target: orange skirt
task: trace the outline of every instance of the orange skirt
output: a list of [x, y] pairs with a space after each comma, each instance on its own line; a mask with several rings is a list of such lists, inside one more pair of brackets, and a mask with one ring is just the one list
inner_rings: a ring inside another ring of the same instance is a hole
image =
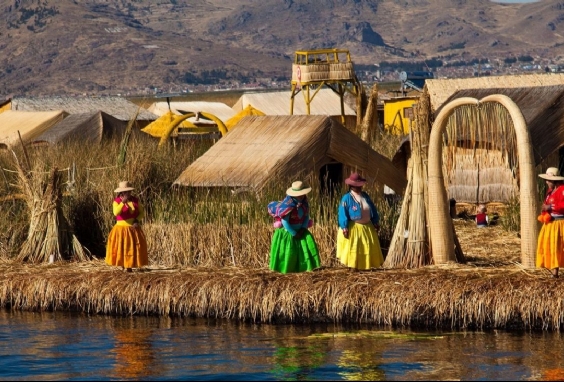
[[536, 257], [536, 266], [551, 269], [560, 268], [564, 263], [564, 220], [555, 220], [542, 226], [539, 234]]
[[137, 268], [148, 265], [148, 258], [146, 237], [140, 227], [115, 225], [109, 233], [107, 245], [105, 262], [110, 265], [119, 266], [126, 268]]

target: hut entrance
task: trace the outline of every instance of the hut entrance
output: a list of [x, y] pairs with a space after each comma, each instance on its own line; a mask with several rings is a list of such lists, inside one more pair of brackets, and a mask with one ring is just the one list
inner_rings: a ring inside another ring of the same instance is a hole
[[320, 170], [319, 175], [320, 187], [321, 193], [329, 196], [333, 196], [340, 193], [342, 187], [343, 175], [343, 164], [338, 162], [333, 162], [323, 166]]

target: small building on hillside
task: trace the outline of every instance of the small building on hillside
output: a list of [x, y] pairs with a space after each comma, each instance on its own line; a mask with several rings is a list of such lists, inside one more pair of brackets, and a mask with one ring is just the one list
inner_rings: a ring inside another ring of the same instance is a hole
[[84, 96], [44, 96], [42, 97], [13, 97], [10, 102], [10, 110], [19, 111], [45, 111], [64, 110], [68, 115], [77, 114], [92, 113], [101, 111], [121, 121], [128, 122], [134, 119], [137, 128], [143, 128], [151, 122], [157, 119], [156, 115], [126, 99], [122, 97], [114, 96], [104, 96], [100, 97]]
[[383, 191], [384, 184], [402, 195], [407, 183], [405, 175], [400, 173], [391, 161], [374, 150], [357, 136], [332, 118], [325, 116], [297, 115], [295, 116], [253, 116], [243, 118], [230, 132], [184, 170], [175, 181], [175, 185], [194, 187], [225, 187], [237, 189], [247, 189], [258, 192], [269, 185], [294, 180], [300, 178], [323, 190], [341, 190], [342, 183], [351, 171], [359, 171], [368, 179], [371, 185]]
[[53, 145], [70, 141], [78, 141], [85, 144], [92, 143], [99, 143], [105, 138], [110, 138], [116, 136], [122, 136], [127, 128], [127, 122], [119, 120], [103, 112], [100, 111], [92, 113], [74, 114], [68, 116], [40, 135], [31, 140], [29, 143], [35, 146], [48, 145]]

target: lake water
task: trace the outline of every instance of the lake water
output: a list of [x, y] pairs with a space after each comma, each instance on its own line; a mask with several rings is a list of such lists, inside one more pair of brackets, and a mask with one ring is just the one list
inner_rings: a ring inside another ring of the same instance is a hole
[[63, 313], [39, 313], [0, 311], [0, 380], [294, 380], [555, 380], [564, 378], [563, 337], [560, 333], [526, 332], [434, 332], [403, 330], [389, 331], [385, 329], [366, 326], [312, 325], [257, 325], [218, 320], [142, 317], [121, 318]]

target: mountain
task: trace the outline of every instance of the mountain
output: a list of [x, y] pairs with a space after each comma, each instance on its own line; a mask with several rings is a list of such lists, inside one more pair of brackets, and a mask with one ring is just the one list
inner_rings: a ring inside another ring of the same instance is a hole
[[157, 91], [174, 92], [196, 83], [220, 83], [227, 85], [236, 83], [280, 81], [288, 84], [294, 51], [327, 48], [348, 49], [355, 64], [370, 65], [382, 62], [409, 62], [436, 59], [447, 61], [480, 59], [499, 60], [528, 56], [557, 63], [564, 55], [564, 1], [550, 0], [521, 4], [503, 4], [485, 0], [122, 0], [0, 0], [0, 96], [55, 94], [139, 94]]

